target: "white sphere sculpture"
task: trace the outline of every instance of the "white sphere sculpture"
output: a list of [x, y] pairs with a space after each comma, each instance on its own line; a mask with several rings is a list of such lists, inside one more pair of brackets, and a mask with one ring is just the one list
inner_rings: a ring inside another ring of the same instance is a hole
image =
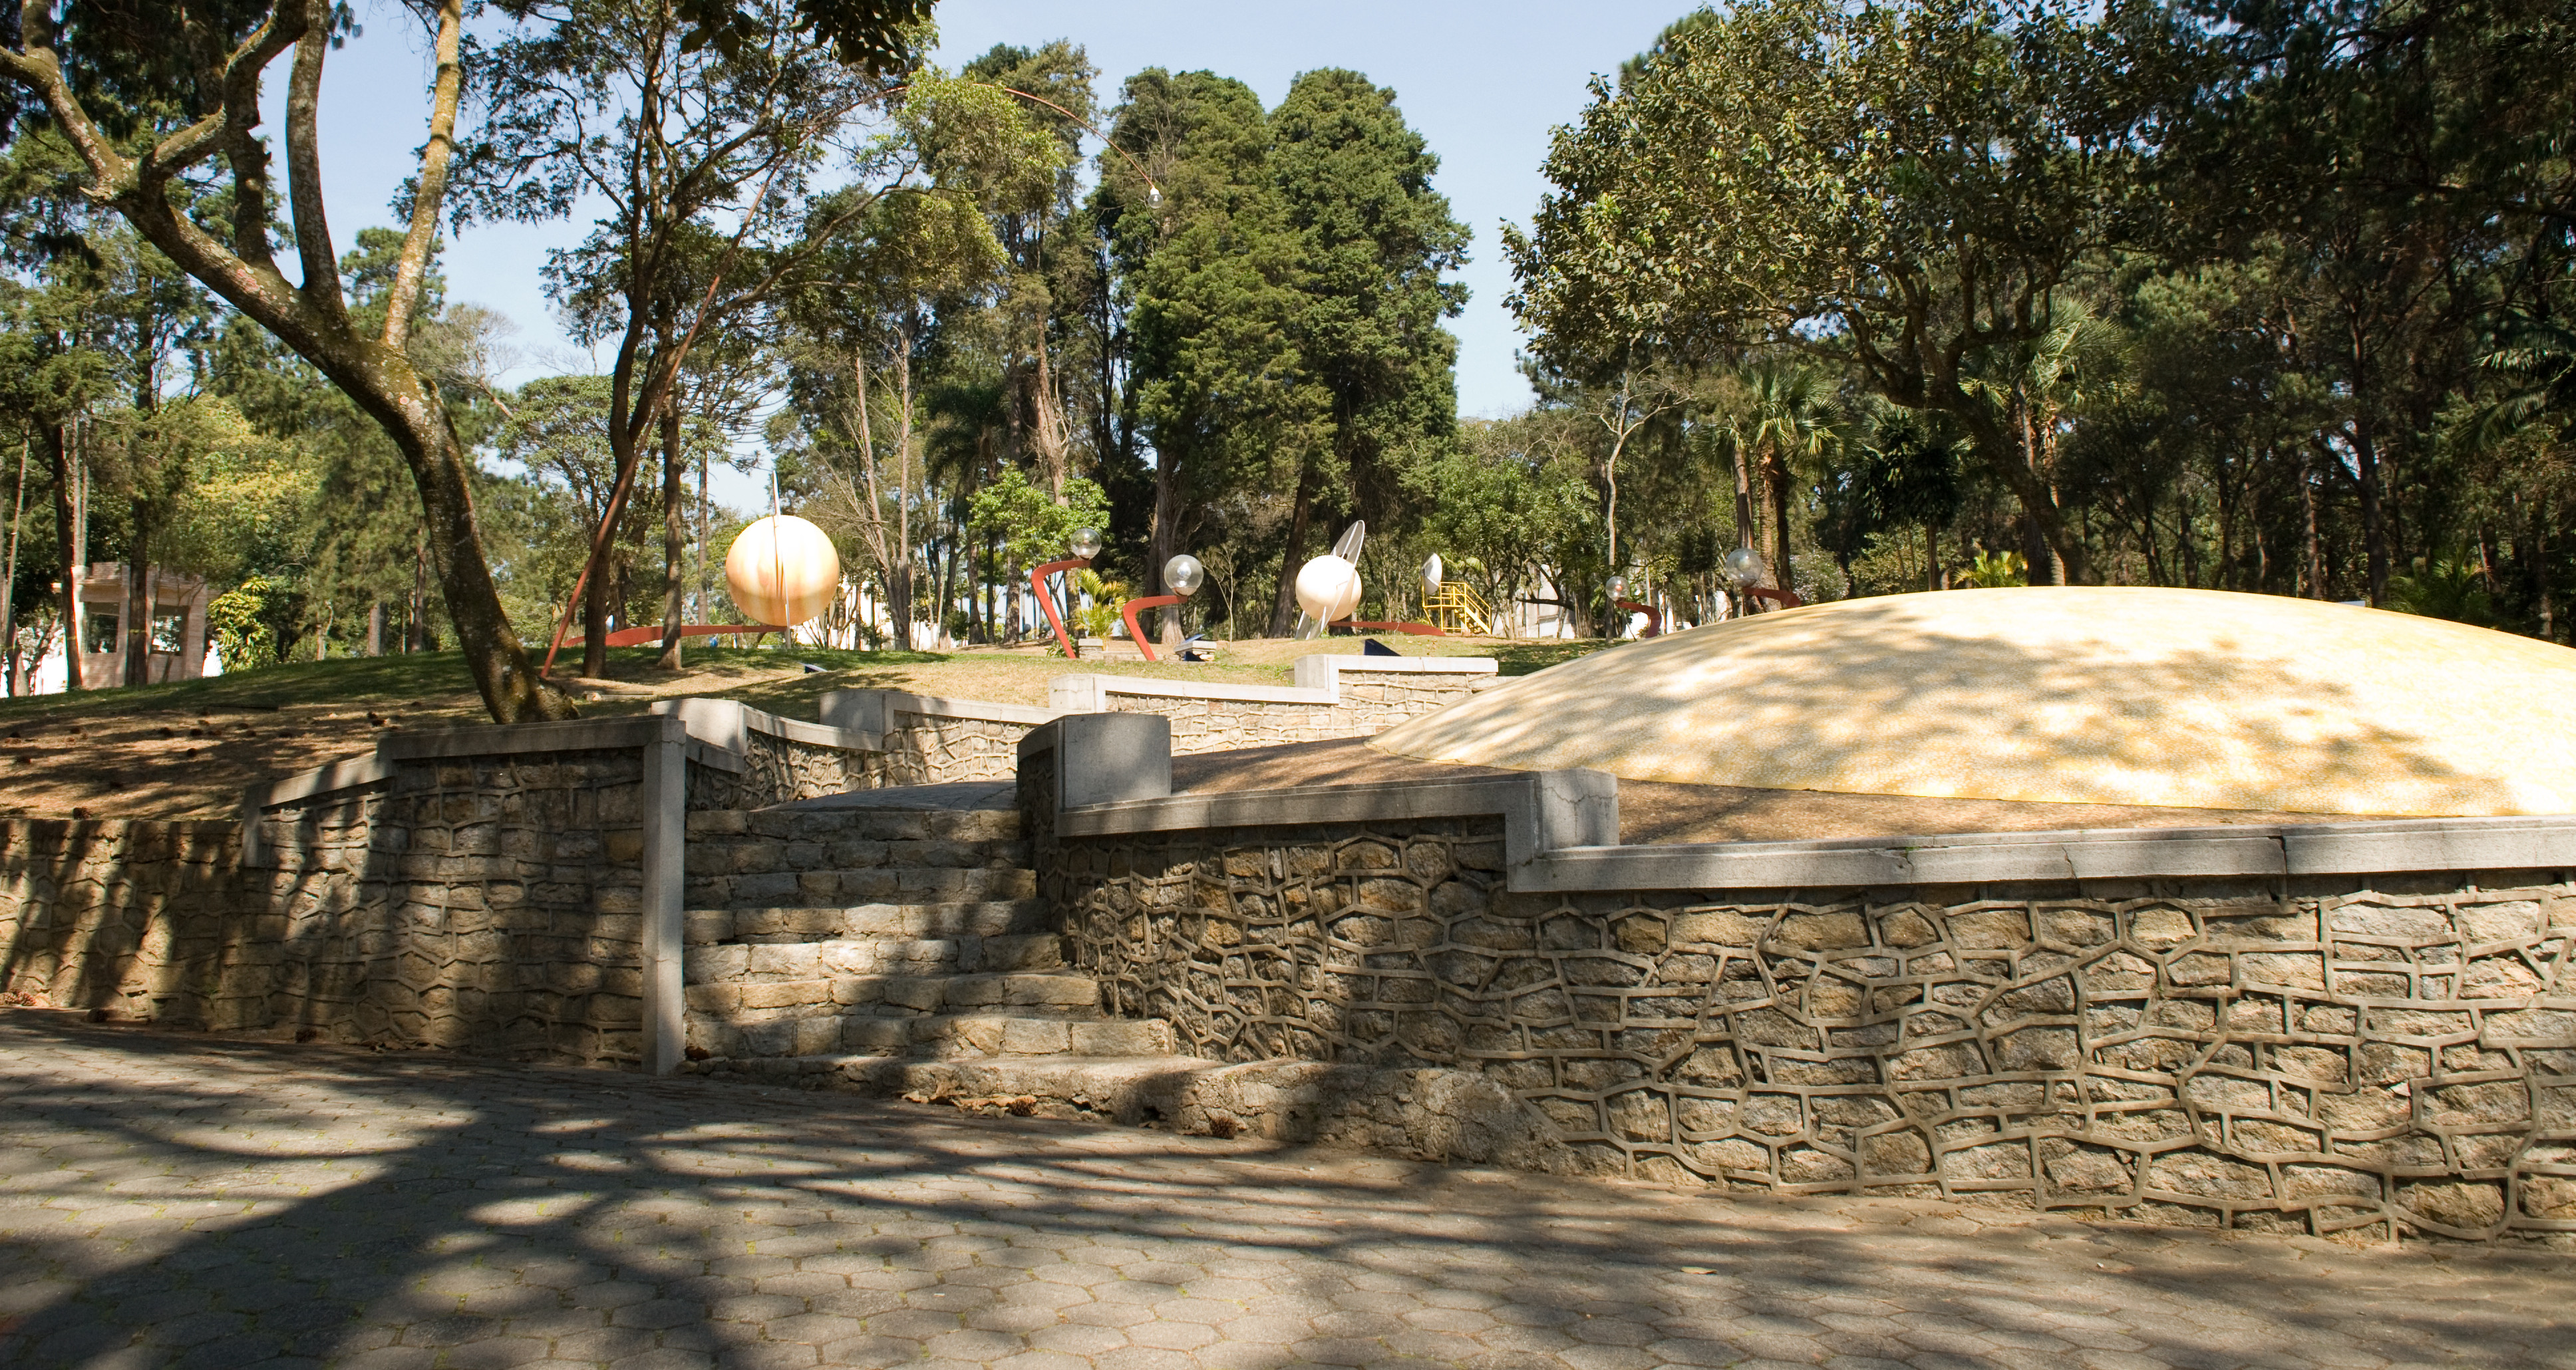
[[799, 625], [823, 613], [839, 592], [840, 567], [836, 551], [824, 531], [798, 516], [775, 515], [752, 522], [732, 543], [725, 560], [727, 581], [735, 602], [756, 623], [789, 626]]
[[1357, 567], [1340, 556], [1327, 554], [1310, 560], [1298, 573], [1294, 587], [1296, 598], [1303, 612], [1328, 624], [1347, 617], [1356, 609], [1361, 596], [1361, 582]]
[[1444, 569], [1441, 557], [1435, 552], [1427, 558], [1422, 568], [1422, 582], [1426, 595], [1435, 594], [1440, 590], [1444, 580]]

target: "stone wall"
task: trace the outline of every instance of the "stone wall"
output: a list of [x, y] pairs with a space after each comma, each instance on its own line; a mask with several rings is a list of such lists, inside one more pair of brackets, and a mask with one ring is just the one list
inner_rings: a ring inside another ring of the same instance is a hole
[[922, 785], [975, 780], [1008, 780], [1014, 774], [1017, 743], [1033, 725], [1010, 719], [964, 717], [893, 709], [895, 726], [884, 735], [884, 748], [875, 787]]
[[16, 820], [0, 827], [0, 988], [13, 1002], [91, 1009], [178, 1026], [290, 1033], [303, 1040], [467, 1049], [578, 1063], [633, 1063], [639, 1059], [640, 756], [630, 750], [401, 761], [384, 779], [269, 811], [262, 821], [263, 864], [242, 868], [239, 824]]
[[738, 770], [694, 760], [688, 767], [688, 809], [695, 811], [747, 809], [894, 784], [923, 783], [889, 778], [900, 768], [889, 765], [889, 755], [745, 730]]
[[1546, 1119], [1576, 1165], [1600, 1173], [1806, 1193], [1859, 1191], [2118, 1213], [2162, 1223], [2388, 1237], [2396, 1228], [2470, 1238], [2576, 1233], [2576, 985], [2564, 984], [2576, 889], [2552, 872], [1786, 891], [1516, 893], [1506, 888], [1503, 820], [1462, 817], [1287, 828], [1211, 829], [1048, 840], [1041, 869], [1077, 965], [1097, 977], [1109, 1012], [1172, 1022], [1182, 1051], [1229, 1061], [1298, 1060], [1481, 1071]]

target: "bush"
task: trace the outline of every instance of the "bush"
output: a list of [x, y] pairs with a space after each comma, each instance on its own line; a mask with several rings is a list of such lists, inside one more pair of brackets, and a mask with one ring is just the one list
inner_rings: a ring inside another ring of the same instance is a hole
[[272, 595], [280, 588], [265, 577], [254, 575], [237, 587], [216, 598], [208, 605], [208, 628], [218, 645], [224, 670], [231, 673], [279, 663], [276, 634], [264, 617]]

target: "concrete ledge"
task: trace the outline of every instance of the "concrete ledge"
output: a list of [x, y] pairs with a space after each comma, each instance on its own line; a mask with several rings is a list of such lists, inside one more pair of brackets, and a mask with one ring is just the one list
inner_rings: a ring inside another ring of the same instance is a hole
[[[1060, 782], [1054, 828], [1060, 839], [1228, 828], [1372, 823], [1492, 815], [1504, 821], [1508, 889], [1525, 892], [1679, 889], [1800, 889], [2207, 877], [2271, 878], [2420, 871], [2576, 871], [2576, 816], [2410, 819], [2338, 824], [1917, 835], [1787, 842], [1620, 846], [1616, 779], [1600, 771], [1568, 770], [1466, 779], [1167, 795], [1130, 785], [1118, 801], [1084, 804]], [[1041, 730], [1022, 743], [1022, 756], [1055, 747], [1060, 776], [1137, 766], [1131, 752], [1144, 738], [1119, 738], [1120, 756], [1097, 750], [1108, 740]]]
[[935, 697], [882, 689], [828, 691], [821, 699], [817, 712], [827, 726], [881, 735], [897, 731], [894, 715], [906, 713], [935, 718], [951, 718], [1021, 724], [1036, 726], [1060, 716], [1065, 710], [1003, 703]]

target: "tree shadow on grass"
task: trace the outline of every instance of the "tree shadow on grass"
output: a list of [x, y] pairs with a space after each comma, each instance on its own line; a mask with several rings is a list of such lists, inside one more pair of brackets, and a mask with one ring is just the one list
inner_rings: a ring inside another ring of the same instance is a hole
[[2560, 1261], [2483, 1253], [2368, 1252], [2056, 1222], [1942, 1235], [1934, 1206], [1710, 1201], [1641, 1186], [1496, 1175], [1331, 1152], [1071, 1125], [978, 1120], [742, 1086], [130, 1033], [18, 1012], [0, 1019], [0, 1278], [20, 1290], [0, 1351], [9, 1366], [250, 1365], [275, 1357], [336, 1362], [391, 1344], [390, 1362], [596, 1361], [656, 1352], [672, 1363], [771, 1364], [780, 1339], [818, 1343], [826, 1363], [888, 1363], [923, 1355], [928, 1339], [1008, 1310], [1025, 1268], [1062, 1260], [1100, 1270], [1065, 1310], [1108, 1299], [1178, 1317], [1186, 1299], [1303, 1319], [1314, 1341], [1224, 1347], [1228, 1363], [1270, 1367], [1310, 1355], [1549, 1361], [1556, 1350], [1657, 1338], [1656, 1360], [1918, 1352], [2026, 1345], [2116, 1313], [2145, 1355], [2187, 1364], [2250, 1364], [2306, 1343], [2366, 1341], [2469, 1364], [2545, 1363], [2558, 1353]]

